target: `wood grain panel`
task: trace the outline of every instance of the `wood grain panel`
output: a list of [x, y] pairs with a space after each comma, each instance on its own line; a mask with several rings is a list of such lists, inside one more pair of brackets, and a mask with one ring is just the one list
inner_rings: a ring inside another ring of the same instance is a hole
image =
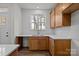
[[49, 39], [49, 51], [52, 56], [54, 56], [54, 39], [50, 38]]
[[63, 39], [62, 40], [58, 39], [60, 40], [55, 40], [55, 56], [70, 56], [71, 54], [71, 40], [67, 40]]
[[48, 50], [48, 37], [46, 36], [35, 36], [33, 37], [29, 37], [29, 49], [32, 50]]
[[63, 26], [71, 26], [71, 14], [63, 14], [63, 21], [62, 19], [63, 23], [64, 21]]
[[69, 7], [64, 10], [63, 13], [69, 13], [67, 14], [72, 13], [76, 11], [79, 10], [79, 3], [72, 3]]
[[30, 37], [29, 40], [29, 50], [38, 50], [39, 48], [39, 43], [38, 45], [39, 42], [37, 38], [35, 37]]
[[[57, 4], [55, 8], [54, 9], [53, 11], [52, 9], [51, 18], [51, 23], [50, 27], [52, 28], [56, 28], [60, 27], [69, 26], [71, 25], [71, 14], [63, 14], [63, 11], [68, 8], [71, 4], [72, 3], [61, 3]], [[53, 14], [53, 12], [54, 12], [54, 13]]]

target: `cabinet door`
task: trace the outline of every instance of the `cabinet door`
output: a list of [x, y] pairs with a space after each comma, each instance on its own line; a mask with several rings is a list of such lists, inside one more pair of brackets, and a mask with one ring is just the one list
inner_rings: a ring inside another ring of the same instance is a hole
[[55, 25], [55, 27], [62, 27], [62, 14], [56, 14]]
[[29, 50], [38, 50], [39, 49], [38, 40], [37, 38], [29, 38]]
[[39, 36], [41, 37], [30, 37], [29, 40], [29, 49], [32, 50], [48, 50], [48, 37], [43, 37]]
[[55, 28], [55, 14], [54, 9], [51, 13], [50, 18], [50, 26], [51, 28]]
[[61, 55], [62, 57], [63, 52], [63, 48], [62, 41], [60, 40], [55, 40], [55, 54], [56, 56], [60, 56]]
[[[70, 3], [61, 3], [61, 4], [59, 4], [56, 6], [56, 8], [55, 8], [55, 27], [61, 27], [64, 26], [63, 24], [65, 23], [65, 26], [69, 26], [70, 21], [69, 20], [70, 20], [70, 17], [67, 17], [66, 20], [65, 20], [65, 18], [63, 18], [65, 16], [62, 14], [63, 10], [64, 10], [71, 5]], [[67, 21], [65, 22], [65, 21]], [[65, 20], [65, 21], [64, 21]], [[68, 21], [69, 21], [69, 22]]]
[[48, 50], [48, 37], [42, 37], [40, 38], [39, 39], [39, 50]]
[[49, 39], [49, 51], [52, 56], [51, 51], [51, 39]]
[[62, 39], [64, 40], [55, 40], [55, 55], [58, 56], [70, 56], [71, 45], [71, 41], [70, 40], [66, 40]]
[[61, 27], [62, 25], [62, 9], [60, 4], [56, 6], [58, 7], [55, 8], [55, 27]]
[[49, 41], [49, 51], [52, 56], [54, 55], [54, 40], [50, 38]]
[[63, 40], [63, 47], [64, 55], [70, 56], [71, 55], [70, 51], [71, 53], [71, 40]]
[[23, 37], [16, 37], [16, 44], [17, 44], [21, 45], [18, 47], [18, 50], [21, 50], [23, 47]]

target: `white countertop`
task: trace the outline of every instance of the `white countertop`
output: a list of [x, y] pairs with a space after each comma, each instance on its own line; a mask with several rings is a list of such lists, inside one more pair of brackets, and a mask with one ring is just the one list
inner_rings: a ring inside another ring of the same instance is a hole
[[62, 36], [64, 37], [56, 36], [49, 35], [50, 38], [57, 39], [71, 39], [70, 37], [66, 37]]
[[9, 44], [4, 45], [6, 44], [0, 44], [0, 56], [6, 56], [13, 52], [15, 49], [19, 47], [19, 45], [17, 44], [11, 44], [13, 45]]
[[[39, 35], [42, 36], [48, 36], [54, 39], [71, 39], [68, 35], [68, 37], [63, 36], [61, 37], [54, 35]], [[21, 36], [25, 37], [30, 36], [40, 36], [38, 35], [16, 35], [18, 36], [22, 37]]]
[[16, 35], [20, 37], [22, 36], [25, 37], [30, 36], [34, 36], [32, 35]]

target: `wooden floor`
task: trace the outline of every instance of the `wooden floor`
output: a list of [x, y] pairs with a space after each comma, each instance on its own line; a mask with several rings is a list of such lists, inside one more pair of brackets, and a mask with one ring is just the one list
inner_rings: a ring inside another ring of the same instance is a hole
[[23, 48], [23, 49], [19, 51], [17, 55], [20, 56], [50, 56], [49, 52], [47, 51], [31, 51], [27, 48]]

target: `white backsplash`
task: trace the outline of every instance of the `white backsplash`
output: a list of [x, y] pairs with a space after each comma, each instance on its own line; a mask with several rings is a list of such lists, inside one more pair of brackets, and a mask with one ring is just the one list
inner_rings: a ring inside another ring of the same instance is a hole
[[53, 31], [56, 33], [52, 34], [57, 37], [67, 37], [71, 38], [71, 27], [63, 27], [61, 28], [57, 28]]

